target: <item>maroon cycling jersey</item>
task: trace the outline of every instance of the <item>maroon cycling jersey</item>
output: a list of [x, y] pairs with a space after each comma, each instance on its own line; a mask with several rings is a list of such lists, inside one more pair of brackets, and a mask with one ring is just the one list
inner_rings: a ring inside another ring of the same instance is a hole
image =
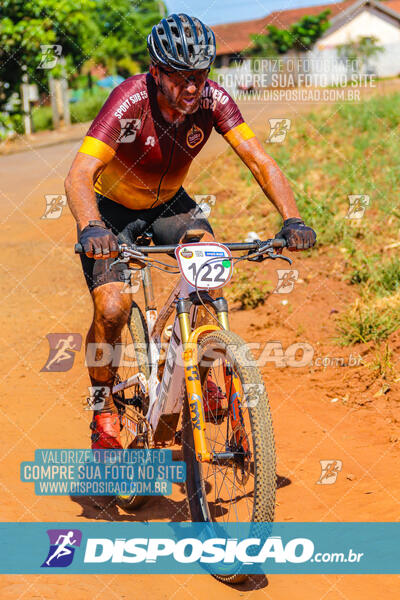
[[191, 163], [209, 138], [213, 127], [234, 145], [245, 139], [255, 136], [246, 124], [235, 102], [223, 88], [213, 81], [207, 79], [198, 110], [194, 113], [186, 116], [183, 122], [175, 125], [164, 120], [157, 102], [157, 88], [152, 76], [148, 73], [130, 77], [114, 90], [93, 122], [79, 151], [101, 159], [106, 165], [95, 183], [95, 190], [114, 201], [133, 209], [150, 208], [171, 199], [182, 185]]

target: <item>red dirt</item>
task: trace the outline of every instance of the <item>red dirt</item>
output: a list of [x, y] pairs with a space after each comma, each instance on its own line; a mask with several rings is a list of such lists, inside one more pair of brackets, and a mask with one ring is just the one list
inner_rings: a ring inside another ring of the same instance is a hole
[[[19, 463], [33, 458], [35, 448], [76, 448], [88, 445], [88, 413], [82, 410], [88, 384], [83, 352], [77, 352], [73, 368], [65, 373], [40, 373], [47, 357], [47, 332], [79, 332], [84, 337], [91, 318], [91, 302], [81, 274], [79, 261], [72, 252], [75, 237], [74, 220], [66, 208], [59, 220], [40, 220], [45, 205], [44, 194], [63, 193], [62, 182], [79, 143], [70, 143], [0, 158], [1, 194], [0, 216], [4, 235], [1, 241], [1, 356], [3, 368], [2, 421], [0, 456], [3, 503], [0, 517], [2, 521], [84, 521], [107, 518], [88, 502], [74, 502], [68, 497], [35, 497], [32, 485], [19, 482]], [[262, 370], [272, 405], [277, 447], [278, 475], [288, 481], [278, 490], [277, 521], [397, 521], [400, 495], [400, 458], [398, 437], [399, 383], [392, 384], [388, 393], [377, 395], [385, 381], [375, 381], [368, 366], [278, 368], [269, 362]], [[284, 599], [365, 600], [398, 598], [400, 591], [400, 578], [392, 576], [281, 576], [256, 577], [234, 589], [207, 576], [3, 576], [0, 581], [1, 599], [87, 600], [104, 597], [127, 598], [131, 597], [224, 600], [231, 597]], [[249, 342], [280, 340], [284, 349], [295, 342], [306, 341], [315, 346], [315, 357], [346, 357], [360, 353], [365, 363], [372, 362], [374, 354], [368, 346], [347, 349], [333, 344], [335, 313], [344, 310], [356, 292], [333, 274], [342, 268], [340, 258], [322, 252], [309, 259], [297, 254], [295, 264], [302, 280], [290, 295], [271, 295], [266, 304], [252, 311], [231, 313], [231, 327]], [[182, 487], [175, 486], [171, 497], [151, 500], [134, 516], [115, 509], [108, 518], [129, 521], [189, 519]], [[334, 485], [315, 485], [320, 475], [320, 459], [343, 460], [343, 469]], [[400, 344], [398, 333], [390, 338], [391, 348], [398, 351]], [[165, 294], [161, 277], [155, 287], [161, 300]], [[275, 264], [262, 263], [272, 280]]]

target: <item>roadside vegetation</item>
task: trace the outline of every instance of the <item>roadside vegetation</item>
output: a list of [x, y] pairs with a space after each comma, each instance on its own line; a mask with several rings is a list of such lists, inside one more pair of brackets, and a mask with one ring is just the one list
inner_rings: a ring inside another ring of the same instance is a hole
[[[70, 103], [71, 123], [90, 122], [95, 118], [102, 107], [110, 92], [111, 91], [98, 88], [91, 92], [89, 91], [85, 92], [80, 100], [74, 103]], [[33, 123], [34, 127], [34, 131], [53, 129], [52, 114], [52, 110], [50, 106], [41, 106], [33, 109], [32, 114]]]
[[[400, 93], [387, 96], [380, 96], [355, 104], [345, 104], [296, 118], [283, 144], [265, 144], [267, 151], [278, 163], [290, 180], [301, 212], [306, 222], [316, 230], [321, 251], [339, 256], [343, 267], [336, 275], [344, 280], [357, 291], [357, 301], [337, 317], [338, 340], [344, 345], [366, 342], [380, 342], [400, 327], [400, 208], [398, 191], [399, 171], [398, 137]], [[274, 235], [280, 228], [280, 218], [268, 204], [258, 186], [246, 168], [238, 166], [237, 157], [230, 151], [215, 161], [212, 176], [208, 170], [196, 182], [197, 193], [215, 193], [216, 201], [212, 216], [221, 238], [244, 239], [247, 232], [254, 231], [265, 239]], [[276, 283], [260, 282], [260, 266], [246, 265], [239, 279], [235, 278], [228, 292], [231, 301], [238, 301], [242, 308], [252, 308], [264, 302], [266, 294], [274, 288]], [[361, 195], [370, 197], [364, 201], [365, 212], [362, 218], [350, 218], [348, 195]]]

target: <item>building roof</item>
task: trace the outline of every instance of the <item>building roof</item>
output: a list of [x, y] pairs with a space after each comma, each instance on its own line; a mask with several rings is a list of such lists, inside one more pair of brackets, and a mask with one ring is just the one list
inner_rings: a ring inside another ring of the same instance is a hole
[[387, 2], [383, 2], [386, 7], [391, 9], [396, 12], [400, 13], [400, 0], [391, 0]]
[[322, 38], [329, 36], [332, 32], [337, 30], [350, 21], [364, 10], [366, 6], [376, 13], [381, 13], [393, 22], [400, 23], [400, 11], [398, 12], [389, 6], [390, 2], [380, 2], [376, 0], [356, 0], [346, 9], [340, 12], [330, 20], [330, 28], [324, 32]]
[[[331, 4], [305, 7], [290, 10], [280, 11], [274, 11], [265, 17], [254, 20], [217, 25], [212, 27], [216, 37], [217, 47], [217, 55], [232, 54], [239, 53], [251, 46], [251, 40], [250, 36], [253, 34], [265, 34], [267, 25], [273, 25], [281, 29], [285, 29], [305, 16], [316, 15], [327, 9], [330, 9], [329, 20], [337, 17], [343, 12], [353, 6], [359, 6], [362, 2], [351, 0], [344, 0], [346, 1]], [[382, 8], [388, 8], [395, 12], [400, 13], [400, 0], [391, 0], [383, 3], [377, 2], [373, 2], [373, 4], [382, 6]]]

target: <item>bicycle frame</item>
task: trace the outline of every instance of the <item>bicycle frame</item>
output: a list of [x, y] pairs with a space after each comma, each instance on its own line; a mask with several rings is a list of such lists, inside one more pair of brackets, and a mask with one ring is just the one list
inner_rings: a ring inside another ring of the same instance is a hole
[[[197, 352], [197, 344], [200, 338], [207, 333], [221, 329], [229, 329], [227, 301], [222, 297], [214, 300], [206, 294], [206, 301], [214, 306], [219, 325], [205, 325], [192, 329], [196, 319], [197, 309], [195, 297], [189, 297], [196, 290], [181, 277], [159, 314], [156, 308], [149, 265], [145, 266], [141, 272], [145, 303], [145, 314], [149, 337], [149, 355], [151, 367], [150, 379], [146, 382], [142, 374], [135, 375], [131, 379], [116, 385], [113, 389], [114, 393], [138, 383], [149, 396], [149, 407], [145, 417], [152, 428], [154, 442], [161, 444], [170, 441], [174, 438], [186, 391], [187, 392], [197, 459], [202, 462], [211, 462], [214, 458], [207, 449], [205, 434], [205, 424], [200, 377], [198, 369]], [[157, 377], [161, 351], [162, 333], [175, 307], [177, 313], [173, 324], [171, 337], [168, 344], [162, 378]], [[234, 402], [238, 406], [241, 395], [232, 376]]]
[[[206, 325], [195, 328], [198, 300], [196, 289], [181, 276], [159, 314], [156, 310], [150, 268], [147, 264], [142, 268], [141, 273], [145, 302], [145, 313], [150, 345], [146, 349], [151, 367], [149, 380], [140, 372], [129, 378], [114, 385], [112, 391], [114, 395], [134, 385], [139, 385], [142, 391], [149, 395], [149, 408], [143, 420], [150, 427], [149, 432], [151, 438], [156, 443], [161, 445], [174, 439], [186, 391], [190, 413], [197, 461], [217, 463], [234, 460], [234, 452], [227, 451], [211, 454], [207, 448], [205, 432], [205, 419], [197, 352], [199, 339], [206, 334], [218, 330], [229, 330], [227, 301], [222, 297], [214, 299], [205, 292], [201, 292], [203, 300], [214, 308], [218, 325]], [[237, 444], [248, 450], [248, 444], [245, 432], [241, 407], [243, 403], [244, 393], [239, 378], [229, 364], [224, 365], [225, 387], [229, 389], [228, 408], [228, 415]], [[284, 239], [272, 239], [265, 242], [236, 243], [227, 245], [230, 249], [238, 251], [255, 251], [254, 255], [262, 256], [266, 253], [270, 259], [280, 258], [292, 264], [289, 258], [273, 252], [273, 248], [282, 248], [287, 245]], [[158, 376], [161, 351], [161, 335], [176, 305], [176, 314], [168, 346], [161, 381]], [[138, 436], [139, 425], [123, 413], [122, 422], [133, 436]], [[168, 246], [146, 247], [146, 253], [167, 253], [176, 250], [176, 245]], [[132, 247], [130, 257], [141, 259], [141, 247]], [[77, 253], [83, 253], [82, 245], [78, 244], [74, 247]], [[120, 252], [124, 250], [121, 245]]]
[[[150, 335], [150, 352], [152, 367], [150, 382], [150, 388], [153, 392], [153, 398], [150, 397], [149, 414], [148, 418], [153, 428], [155, 441], [165, 436], [169, 439], [174, 435], [182, 408], [186, 388], [190, 411], [197, 459], [204, 461], [212, 460], [207, 448], [205, 437], [205, 425], [201, 384], [197, 364], [197, 343], [203, 334], [220, 329], [229, 329], [226, 300], [222, 298], [213, 300], [209, 297], [209, 302], [214, 304], [219, 325], [209, 324], [193, 329], [196, 319], [197, 311], [196, 304], [189, 296], [196, 291], [181, 277], [155, 322]], [[169, 317], [176, 306], [176, 314], [168, 347], [162, 381], [158, 383], [157, 372], [161, 334]], [[149, 287], [150, 274], [143, 273], [144, 294]], [[146, 309], [146, 318], [149, 313], [150, 323], [154, 316]], [[181, 360], [177, 359], [179, 351]]]

